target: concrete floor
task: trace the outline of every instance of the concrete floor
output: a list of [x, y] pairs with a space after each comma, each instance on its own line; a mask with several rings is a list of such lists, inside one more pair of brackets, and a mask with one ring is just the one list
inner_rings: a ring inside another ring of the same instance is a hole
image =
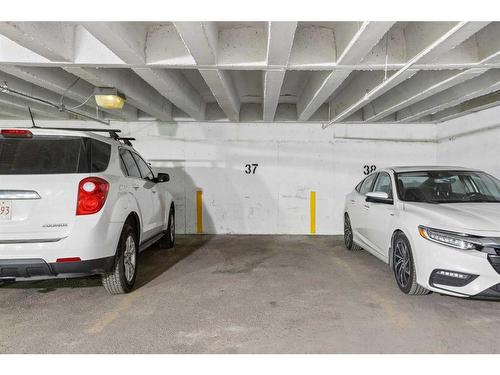
[[176, 251], [150, 250], [142, 254], [138, 289], [129, 295], [109, 297], [100, 285], [99, 279], [68, 280], [20, 283], [0, 287], [0, 353], [477, 353], [500, 352], [500, 304], [496, 302], [467, 300], [436, 295], [413, 297], [403, 295], [397, 288], [388, 267], [366, 252], [351, 253], [344, 249], [341, 237], [269, 236], [179, 236]]

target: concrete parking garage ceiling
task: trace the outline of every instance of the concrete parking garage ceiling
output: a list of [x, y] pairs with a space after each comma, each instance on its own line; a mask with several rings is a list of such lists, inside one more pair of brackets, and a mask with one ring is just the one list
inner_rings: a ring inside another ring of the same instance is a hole
[[[130, 121], [149, 119], [164, 121], [195, 121], [268, 122], [273, 121], [322, 122], [326, 124], [353, 122], [385, 123], [440, 122], [500, 104], [500, 22], [243, 22], [101, 22], [83, 23], [61, 22], [0, 22], [0, 83], [12, 89], [73, 108], [88, 100], [78, 111], [95, 117], [96, 111], [92, 93], [95, 86], [115, 87], [126, 95], [127, 103], [123, 109], [98, 112], [101, 118]], [[28, 117], [27, 104], [39, 118], [70, 119], [70, 114], [14, 96], [8, 92], [0, 92], [0, 118], [23, 119]]]

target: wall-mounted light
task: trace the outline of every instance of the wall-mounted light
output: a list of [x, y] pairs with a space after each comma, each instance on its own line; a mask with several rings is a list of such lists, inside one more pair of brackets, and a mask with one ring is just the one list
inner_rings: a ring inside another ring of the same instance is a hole
[[95, 99], [98, 106], [105, 109], [122, 109], [125, 103], [126, 99], [125, 95], [121, 93], [115, 88], [97, 87], [94, 91]]

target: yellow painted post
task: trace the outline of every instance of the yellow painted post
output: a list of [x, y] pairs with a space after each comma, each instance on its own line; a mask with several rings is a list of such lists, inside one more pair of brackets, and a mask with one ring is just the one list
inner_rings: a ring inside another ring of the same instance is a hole
[[315, 233], [316, 235], [316, 192], [311, 190], [310, 195], [310, 234], [314, 235]]
[[196, 201], [197, 221], [197, 231], [198, 235], [203, 233], [203, 215], [202, 206], [203, 208], [202, 201], [202, 190], [197, 190], [196, 193]]

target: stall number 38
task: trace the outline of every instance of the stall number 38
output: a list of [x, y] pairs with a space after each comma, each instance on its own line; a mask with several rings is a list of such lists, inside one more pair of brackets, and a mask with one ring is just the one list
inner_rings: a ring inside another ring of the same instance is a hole
[[375, 171], [376, 171], [377, 167], [374, 165], [364, 165], [363, 167], [363, 171], [364, 175], [367, 175]]

